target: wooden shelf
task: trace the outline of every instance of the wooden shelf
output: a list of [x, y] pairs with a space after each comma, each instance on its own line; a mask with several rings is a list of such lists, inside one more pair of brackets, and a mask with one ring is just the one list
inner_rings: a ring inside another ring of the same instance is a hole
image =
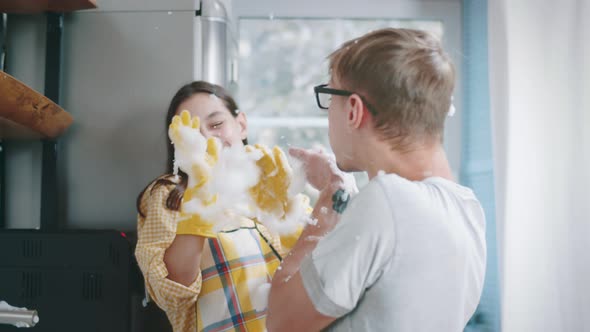
[[54, 12], [68, 12], [87, 9], [97, 8], [96, 0], [0, 0], [0, 12], [9, 13], [27, 13]]
[[53, 138], [57, 137], [61, 134], [70, 126], [73, 121], [71, 115], [49, 99], [8, 74], [0, 71], [0, 138], [5, 139], [22, 139]]

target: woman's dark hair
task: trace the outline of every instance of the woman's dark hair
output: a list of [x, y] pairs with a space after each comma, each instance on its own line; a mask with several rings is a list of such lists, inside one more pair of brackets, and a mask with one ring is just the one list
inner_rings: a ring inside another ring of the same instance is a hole
[[[165, 129], [167, 145], [167, 156], [166, 173], [170, 176], [173, 172], [174, 158], [174, 147], [168, 136], [168, 128], [180, 105], [189, 98], [198, 93], [204, 93], [214, 95], [220, 99], [235, 118], [240, 112], [237, 104], [226, 89], [218, 85], [202, 81], [195, 81], [185, 85], [179, 89], [172, 99], [168, 108], [166, 118]], [[188, 175], [179, 170], [178, 174], [180, 178], [178, 184], [172, 181], [169, 176], [158, 179], [151, 190], [153, 190], [161, 185], [172, 185], [176, 184], [175, 188], [171, 191], [167, 199], [166, 205], [169, 209], [179, 211], [188, 180]], [[140, 207], [141, 200], [147, 187], [138, 196], [136, 204], [139, 214], [144, 217], [145, 216]], [[243, 140], [244, 146], [248, 144], [247, 139]]]

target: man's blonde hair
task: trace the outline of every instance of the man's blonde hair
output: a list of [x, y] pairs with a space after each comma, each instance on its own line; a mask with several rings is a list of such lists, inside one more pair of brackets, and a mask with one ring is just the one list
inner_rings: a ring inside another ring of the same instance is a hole
[[331, 75], [343, 88], [361, 95], [369, 105], [375, 128], [382, 139], [391, 143], [394, 149], [410, 149], [416, 143], [429, 143], [435, 140], [442, 141], [445, 119], [450, 107], [455, 77], [455, 70], [450, 58], [443, 50], [439, 40], [428, 32], [416, 30], [387, 28], [371, 32], [357, 39], [346, 42], [328, 57]]

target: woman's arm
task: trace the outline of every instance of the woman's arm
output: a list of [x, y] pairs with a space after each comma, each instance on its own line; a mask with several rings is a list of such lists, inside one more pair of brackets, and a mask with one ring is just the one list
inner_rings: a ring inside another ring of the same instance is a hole
[[[138, 241], [135, 251], [136, 258], [145, 280], [145, 286], [151, 297], [164, 311], [178, 311], [196, 302], [201, 290], [201, 277], [199, 269], [200, 259], [203, 246], [197, 243], [205, 241], [194, 236], [190, 239], [181, 239], [189, 236], [176, 234], [180, 212], [171, 210], [166, 207], [166, 200], [172, 187], [168, 185], [161, 185], [156, 188], [148, 187], [141, 202], [141, 210], [145, 212], [145, 216], [138, 216]], [[192, 255], [190, 246], [198, 251], [197, 258], [193, 259], [189, 265], [183, 267], [183, 255]], [[183, 270], [192, 272], [183, 272]]]
[[200, 266], [201, 256], [206, 239], [204, 237], [193, 235], [182, 235], [178, 234], [175, 238], [169, 248], [165, 251], [164, 258], [164, 262], [169, 273], [167, 278], [183, 285], [188, 286], [196, 280], [200, 272]]

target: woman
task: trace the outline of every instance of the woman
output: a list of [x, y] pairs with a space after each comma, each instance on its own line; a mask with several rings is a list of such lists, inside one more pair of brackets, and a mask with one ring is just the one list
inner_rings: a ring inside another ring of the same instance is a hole
[[[244, 217], [240, 227], [215, 233], [194, 231], [181, 231], [177, 226], [181, 218], [181, 204], [187, 185], [187, 175], [180, 170], [178, 178], [172, 175], [174, 151], [171, 141], [167, 138], [168, 148], [168, 158], [167, 173], [154, 180], [142, 191], [137, 200], [138, 220], [138, 242], [135, 253], [144, 277], [149, 294], [166, 313], [175, 331], [214, 331], [232, 328], [237, 330], [260, 331], [265, 329], [266, 308], [257, 306], [256, 300], [278, 267], [287, 247], [295, 242], [298, 234], [283, 238], [273, 235], [262, 225]], [[175, 94], [170, 104], [166, 118], [166, 130], [170, 125], [173, 118], [183, 110], [188, 110], [192, 117], [198, 116], [200, 120], [200, 131], [205, 138], [216, 137], [226, 146], [247, 143], [247, 121], [245, 115], [239, 111], [235, 101], [222, 87], [198, 80], [184, 86]]]

